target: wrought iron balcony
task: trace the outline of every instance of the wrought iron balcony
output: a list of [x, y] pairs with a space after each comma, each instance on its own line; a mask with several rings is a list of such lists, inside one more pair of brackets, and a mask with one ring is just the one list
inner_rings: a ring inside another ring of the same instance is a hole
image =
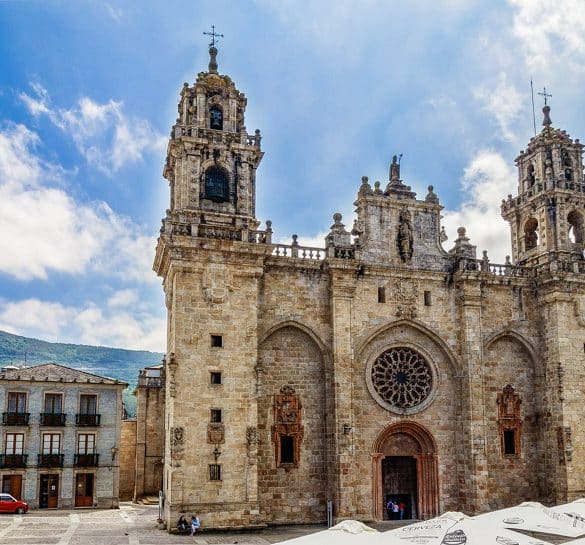
[[99, 460], [99, 454], [74, 454], [74, 465], [77, 467], [97, 467]]
[[38, 461], [37, 465], [40, 467], [63, 467], [64, 454], [38, 454]]
[[19, 468], [26, 467], [28, 455], [26, 454], [2, 454], [0, 457], [0, 468]]
[[64, 413], [40, 413], [40, 426], [65, 426], [66, 418], [67, 415]]
[[76, 416], [76, 425], [82, 427], [100, 427], [101, 414], [91, 414], [77, 413]]
[[16, 412], [4, 412], [2, 418], [2, 424], [8, 426], [28, 426], [29, 422], [30, 413]]

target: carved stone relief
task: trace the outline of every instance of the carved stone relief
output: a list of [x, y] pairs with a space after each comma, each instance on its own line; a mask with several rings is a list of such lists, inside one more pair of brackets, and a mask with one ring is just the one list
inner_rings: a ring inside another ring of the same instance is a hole
[[418, 283], [413, 280], [397, 279], [394, 284], [393, 297], [396, 303], [396, 309], [395, 316], [410, 319], [416, 318], [417, 314]]

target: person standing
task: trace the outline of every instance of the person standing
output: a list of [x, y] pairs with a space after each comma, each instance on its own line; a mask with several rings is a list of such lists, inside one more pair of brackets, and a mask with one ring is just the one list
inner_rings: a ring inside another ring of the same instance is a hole
[[399, 506], [397, 501], [395, 500], [392, 501], [393, 507], [392, 506], [393, 516], [393, 520], [398, 520], [399, 516]]
[[386, 505], [387, 515], [389, 520], [392, 520], [393, 514], [393, 503], [391, 499], [388, 499]]
[[405, 508], [406, 506], [404, 502], [402, 501], [401, 500], [398, 504], [399, 510], [399, 520], [403, 520], [404, 518]]

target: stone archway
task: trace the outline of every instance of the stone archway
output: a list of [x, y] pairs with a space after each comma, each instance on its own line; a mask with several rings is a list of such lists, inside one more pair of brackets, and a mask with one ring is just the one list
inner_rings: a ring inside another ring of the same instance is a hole
[[373, 514], [375, 519], [384, 520], [385, 493], [383, 480], [384, 474], [383, 467], [384, 461], [390, 458], [403, 459], [410, 458], [414, 460], [416, 480], [416, 498], [414, 498], [413, 514], [420, 519], [427, 519], [439, 515], [439, 490], [436, 445], [432, 435], [422, 426], [414, 422], [401, 422], [386, 427], [379, 435], [374, 443], [372, 451], [372, 484]]

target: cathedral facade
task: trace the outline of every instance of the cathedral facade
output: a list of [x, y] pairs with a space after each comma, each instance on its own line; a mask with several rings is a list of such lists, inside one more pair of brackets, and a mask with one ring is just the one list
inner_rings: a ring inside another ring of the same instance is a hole
[[329, 505], [335, 519], [381, 520], [387, 517], [385, 506], [389, 498], [404, 504], [407, 518], [430, 518], [450, 509], [473, 514], [529, 500], [558, 503], [585, 494], [585, 420], [583, 414], [585, 331], [585, 193], [581, 143], [551, 125], [549, 107], [545, 105], [543, 129], [518, 156], [518, 192], [502, 200], [501, 211], [511, 230], [513, 258], [500, 265], [491, 263], [485, 251], [479, 258], [463, 227], [449, 249], [440, 222], [442, 207], [432, 185], [421, 199], [401, 179], [399, 162], [393, 157], [385, 185], [362, 178], [355, 202], [357, 218], [350, 229], [336, 213], [322, 249], [301, 246], [294, 235], [291, 245], [273, 243], [271, 222], [260, 223], [255, 214], [256, 172], [262, 158], [260, 131], [250, 134], [245, 127], [246, 98], [229, 77], [218, 73], [215, 46], [211, 46], [209, 70], [198, 74], [195, 85], [184, 83], [163, 174], [170, 184], [170, 203], [160, 232], [154, 266], [163, 283], [168, 315], [165, 398], [164, 518], [171, 527], [180, 512], [198, 513], [205, 527], [259, 527], [267, 524], [325, 522]]

